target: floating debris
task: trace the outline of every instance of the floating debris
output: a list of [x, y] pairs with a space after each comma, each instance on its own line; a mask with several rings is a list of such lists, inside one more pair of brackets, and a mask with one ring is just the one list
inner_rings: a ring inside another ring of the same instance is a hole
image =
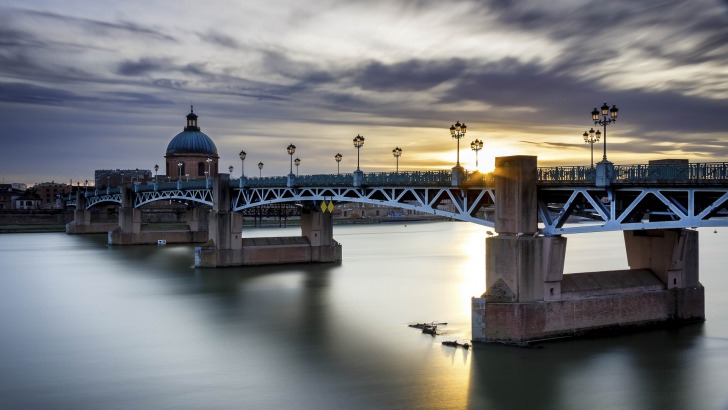
[[470, 346], [470, 344], [466, 342], [462, 344], [456, 341], [443, 341], [442, 344], [446, 346], [455, 347], [462, 347], [467, 350], [469, 350]]

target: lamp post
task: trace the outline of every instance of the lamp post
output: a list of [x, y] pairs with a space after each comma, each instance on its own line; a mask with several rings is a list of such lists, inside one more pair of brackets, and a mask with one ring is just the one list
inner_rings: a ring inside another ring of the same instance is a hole
[[183, 164], [180, 160], [177, 165], [178, 165], [178, 181], [180, 181], [181, 183], [182, 169]]
[[395, 147], [392, 151], [394, 158], [395, 156], [396, 162], [396, 172], [398, 175], [398, 160], [402, 153], [402, 149], [399, 147]]
[[[591, 114], [595, 125], [602, 125], [604, 129], [603, 136], [604, 134], [603, 151], [603, 162], [607, 162], [606, 145], [607, 129], [607, 125], [608, 125], [616, 121], [618, 114], [618, 108], [614, 104], [611, 109], [610, 109], [607, 103], [605, 103], [598, 111], [595, 107]], [[600, 113], [603, 118], [600, 120]]]
[[471, 142], [471, 149], [475, 152], [476, 162], [476, 170], [480, 169], [479, 168], [478, 159], [478, 155], [479, 151], [483, 148], [483, 141], [477, 139]]
[[467, 130], [466, 124], [460, 124], [459, 121], [450, 127], [450, 130], [452, 138], [457, 140], [457, 159], [456, 166], [460, 167], [459, 156], [459, 140], [464, 137]]
[[355, 171], [360, 171], [360, 149], [364, 144], [365, 138], [358, 134], [357, 135], [353, 140], [353, 144], [357, 150], [357, 170]]
[[155, 174], [155, 183], [159, 182], [158, 181], [158, 177], [157, 179], [159, 166], [158, 164], [155, 164], [154, 168]]
[[302, 161], [298, 158], [297, 157], [294, 161], [294, 163], [297, 169], [296, 176], [300, 175], [299, 174], [299, 166], [301, 162]]
[[597, 130], [596, 132], [592, 127], [588, 132], [585, 131], [582, 136], [583, 136], [584, 142], [591, 145], [591, 167], [594, 168], [594, 149], [593, 147], [594, 143], [599, 142], [601, 135], [601, 131]]
[[290, 170], [289, 175], [293, 174], [292, 171], [293, 162], [293, 158], [292, 157], [295, 152], [296, 148], [295, 145], [291, 144], [287, 147], [287, 153], [289, 154], [290, 158]]
[[259, 171], [259, 177], [262, 177], [262, 170], [264, 166], [264, 163], [260, 162], [256, 165], [258, 165]]
[[334, 156], [336, 163], [337, 161], [337, 175], [341, 174], [340, 173], [340, 163], [343, 157], [342, 156], [340, 153], [338, 153]]
[[245, 151], [241, 150], [239, 154], [239, 158], [240, 158], [242, 163], [241, 170], [241, 178], [244, 178], [244, 161], [247, 155]]
[[213, 162], [212, 158], [208, 157], [206, 160], [208, 166], [208, 170], [206, 174], [206, 181], [208, 177], [212, 177], [211, 170], [211, 163]]

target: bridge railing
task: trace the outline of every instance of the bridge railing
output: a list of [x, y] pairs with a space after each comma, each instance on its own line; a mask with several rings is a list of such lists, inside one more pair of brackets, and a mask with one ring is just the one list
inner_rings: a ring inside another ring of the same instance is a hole
[[[386, 186], [429, 185], [434, 186], [451, 185], [451, 173], [447, 171], [410, 171], [406, 172], [386, 172], [364, 173], [363, 185]], [[344, 174], [330, 174], [302, 175], [294, 177], [294, 186], [299, 187], [332, 186], [339, 187], [353, 186], [355, 176], [351, 173]], [[286, 187], [288, 183], [288, 176], [279, 176], [275, 177], [245, 177], [244, 186], [249, 188], [262, 187]], [[231, 186], [240, 186], [239, 178], [230, 181]]]
[[720, 162], [722, 163], [687, 163], [665, 164], [649, 164], [623, 165], [615, 166], [615, 176], [614, 180], [618, 182], [654, 182], [661, 181], [697, 183], [703, 181], [707, 182], [714, 181], [728, 181], [728, 163]]
[[[728, 163], [723, 162], [717, 163], [686, 163], [654, 164], [615, 165], [611, 181], [617, 183], [668, 182], [680, 182], [691, 183], [728, 181]], [[537, 172], [537, 178], [539, 182], [547, 183], [552, 182], [595, 182], [596, 168], [588, 166], [558, 166], [556, 167], [538, 167]]]
[[541, 182], [592, 182], [595, 180], [596, 172], [595, 168], [590, 166], [558, 166], [554, 167], [537, 167], [537, 180]]

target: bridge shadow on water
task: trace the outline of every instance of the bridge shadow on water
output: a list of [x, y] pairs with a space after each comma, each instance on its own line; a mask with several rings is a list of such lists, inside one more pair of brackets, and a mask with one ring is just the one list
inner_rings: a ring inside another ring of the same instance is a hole
[[715, 408], [715, 404], [709, 404], [715, 397], [696, 397], [696, 376], [701, 375], [698, 362], [704, 360], [704, 324], [696, 324], [678, 328], [665, 328], [615, 335], [601, 334], [592, 338], [563, 340], [539, 344], [526, 348], [498, 345], [476, 345], [473, 354], [469, 392], [469, 408], [544, 409], [585, 408], [636, 408], [661, 409]]

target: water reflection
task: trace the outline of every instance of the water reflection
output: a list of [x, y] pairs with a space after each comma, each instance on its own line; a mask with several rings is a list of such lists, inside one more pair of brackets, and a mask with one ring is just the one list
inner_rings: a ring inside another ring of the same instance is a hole
[[[442, 340], [467, 340], [470, 336], [470, 298], [484, 291], [484, 229], [461, 222], [380, 226], [337, 226], [335, 235], [344, 247], [344, 261], [338, 264], [212, 269], [194, 269], [192, 245], [108, 247], [104, 236], [26, 235], [0, 237], [0, 375], [0, 402], [8, 408], [314, 408], [318, 409], [423, 408], [537, 408], [541, 409], [614, 408], [725, 408], [724, 380], [728, 372], [728, 309], [719, 296], [727, 292], [728, 281], [720, 268], [726, 264], [722, 244], [701, 242], [701, 269], [708, 286], [708, 321], [702, 325], [601, 339], [546, 344], [534, 350], [499, 346], [477, 346], [471, 351], [441, 345]], [[598, 235], [569, 242], [569, 252], [587, 254], [612, 237]], [[407, 326], [408, 322], [447, 321], [439, 337], [425, 335]], [[571, 260], [571, 271], [591, 270], [592, 260]], [[621, 263], [621, 256], [598, 256], [605, 269]], [[250, 235], [281, 235], [279, 230], [257, 230]]]

